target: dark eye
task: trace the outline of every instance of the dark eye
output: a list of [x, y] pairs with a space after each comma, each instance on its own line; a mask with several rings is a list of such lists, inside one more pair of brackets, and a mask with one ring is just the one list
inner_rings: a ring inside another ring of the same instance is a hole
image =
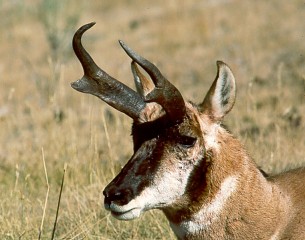
[[180, 136], [179, 140], [179, 144], [185, 148], [190, 148], [194, 146], [196, 142], [197, 139], [195, 137], [187, 136]]

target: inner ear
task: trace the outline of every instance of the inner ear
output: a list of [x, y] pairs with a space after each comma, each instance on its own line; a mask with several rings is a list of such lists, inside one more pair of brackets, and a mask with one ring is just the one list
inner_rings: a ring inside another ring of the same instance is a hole
[[234, 104], [235, 100], [236, 92], [236, 88], [235, 79], [231, 70], [224, 62], [217, 61], [217, 67], [218, 69], [216, 78], [213, 83], [203, 101], [200, 105], [200, 110], [203, 114], [207, 114], [211, 119], [217, 121], [221, 121], [226, 114], [231, 110]]
[[137, 65], [133, 60], [131, 63], [131, 68], [134, 78], [135, 85], [138, 93], [142, 96], [144, 97], [154, 89], [154, 85], [152, 81], [150, 79], [146, 78], [144, 74], [140, 71]]

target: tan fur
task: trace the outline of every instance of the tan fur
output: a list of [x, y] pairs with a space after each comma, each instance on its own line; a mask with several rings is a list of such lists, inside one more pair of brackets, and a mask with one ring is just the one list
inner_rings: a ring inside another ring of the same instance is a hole
[[165, 114], [164, 110], [162, 108], [159, 104], [155, 103], [147, 103], [147, 105], [146, 107], [140, 114], [138, 121], [140, 123], [150, 122], [155, 120], [159, 118]]
[[[149, 189], [143, 194], [136, 198], [137, 202], [151, 201], [151, 196], [162, 198], [161, 193], [166, 195], [172, 189], [165, 184], [179, 184], [186, 172], [191, 173], [187, 178], [184, 194], [174, 193], [174, 198], [168, 203], [148, 208], [144, 211], [157, 207], [163, 211], [178, 239], [226, 239], [230, 240], [259, 239], [277, 240], [292, 239], [305, 239], [305, 170], [300, 169], [281, 174], [273, 177], [265, 178], [239, 141], [220, 125], [221, 118], [233, 107], [235, 96], [235, 92], [224, 108], [214, 96], [219, 97], [221, 91], [215, 88], [215, 81], [209, 93], [213, 95], [205, 98], [204, 104], [199, 106], [186, 102], [186, 115], [183, 122], [178, 125], [179, 134], [197, 137], [197, 142], [193, 148], [183, 151], [170, 143], [163, 145], [162, 160], [159, 165], [152, 185], [157, 188], [158, 196], [154, 191], [150, 193]], [[150, 108], [143, 114], [143, 122], [150, 121], [157, 119], [165, 113], [159, 105], [152, 103]], [[140, 153], [144, 155], [147, 148], [139, 148]], [[155, 140], [154, 144], [164, 140], [160, 139]], [[173, 177], [178, 172], [179, 180]], [[213, 114], [216, 107], [218, 113]], [[199, 161], [204, 157], [204, 163]], [[147, 163], [142, 162], [147, 168]], [[167, 134], [174, 135], [174, 132]]]
[[[225, 239], [229, 240], [260, 239], [272, 240], [305, 239], [305, 169], [297, 169], [266, 179], [244, 149], [241, 143], [222, 127], [221, 122], [234, 105], [236, 93], [235, 79], [231, 70], [226, 64], [220, 61], [217, 62], [217, 75], [202, 103], [197, 105], [184, 101], [180, 93], [160, 72], [152, 63], [137, 54], [120, 40], [120, 44], [133, 61], [131, 65], [138, 93], [130, 89], [98, 68], [81, 44], [80, 39], [83, 33], [95, 24], [91, 23], [80, 28], [73, 37], [73, 45], [75, 52], [82, 64], [85, 76], [71, 85], [78, 91], [92, 94], [134, 119], [132, 131], [134, 143], [134, 154], [120, 172], [103, 191], [105, 208], [110, 211], [115, 218], [122, 220], [131, 220], [140, 216], [142, 212], [152, 209], [159, 209], [164, 212], [174, 232], [179, 239], [209, 239], [214, 240]], [[137, 68], [137, 63], [146, 71], [153, 81], [148, 80]]]
[[[223, 64], [218, 64], [219, 73], [202, 104], [198, 105], [186, 102], [186, 114], [183, 122], [177, 125], [178, 133], [168, 128], [167, 136], [191, 136], [197, 139], [196, 144], [192, 147], [185, 149], [177, 147], [176, 140], [169, 141], [165, 135], [144, 143], [135, 156], [144, 155], [157, 149], [149, 159], [158, 159], [158, 168], [149, 186], [133, 200], [136, 204], [126, 204], [124, 211], [149, 203], [149, 207], [140, 207], [134, 216], [138, 217], [141, 211], [157, 208], [163, 211], [178, 239], [226, 239], [230, 240], [259, 239], [273, 240], [296, 239], [305, 239], [305, 170], [299, 169], [268, 178], [264, 177], [240, 142], [229, 133], [220, 123], [223, 118], [231, 109], [235, 100], [235, 83], [233, 75], [228, 67]], [[142, 122], [154, 121], [164, 115], [162, 107], [155, 103], [150, 103], [141, 117]], [[145, 169], [149, 167], [148, 163], [144, 157], [142, 162], [136, 163]], [[118, 175], [125, 179], [124, 172]], [[110, 183], [110, 187], [114, 187], [115, 182]], [[158, 150], [157, 146], [162, 146], [162, 150]], [[153, 149], [148, 152], [147, 147]], [[161, 204], [157, 199], [161, 198]], [[181, 185], [180, 189], [177, 185]]]
[[[196, 203], [189, 201], [186, 196], [181, 204], [180, 209], [184, 206], [187, 210], [183, 211], [179, 211], [175, 208], [165, 211], [166, 216], [172, 224], [178, 225], [189, 219], [193, 219], [197, 212], [211, 201], [220, 187], [221, 182], [228, 176], [233, 175], [238, 176], [238, 187], [236, 192], [230, 197], [230, 201], [224, 206], [218, 219], [206, 228], [197, 232], [196, 234], [187, 233], [180, 239], [271, 239], [275, 240], [286, 239], [305, 239], [305, 210], [304, 206], [305, 200], [305, 169], [299, 169], [291, 171], [266, 179], [261, 173], [246, 152], [240, 142], [224, 129], [219, 127], [217, 135], [219, 147], [218, 151], [211, 150], [209, 154], [211, 159], [210, 164], [206, 171], [207, 185], [203, 194], [199, 191]], [[197, 122], [201, 121], [207, 117], [201, 115]], [[209, 124], [205, 121], [205, 128], [210, 128]], [[198, 118], [200, 113], [193, 114]], [[199, 225], [204, 223], [198, 222]], [[190, 111], [194, 111], [193, 107]]]

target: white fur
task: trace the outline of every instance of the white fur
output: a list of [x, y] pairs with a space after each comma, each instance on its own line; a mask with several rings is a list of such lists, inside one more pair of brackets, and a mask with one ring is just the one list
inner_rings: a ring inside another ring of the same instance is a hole
[[178, 225], [172, 224], [171, 222], [171, 227], [173, 231], [174, 231], [178, 238], [184, 238], [186, 234], [195, 234], [209, 227], [213, 222], [217, 221], [219, 216], [226, 204], [231, 195], [236, 191], [238, 182], [238, 176], [228, 176], [222, 183], [220, 188], [215, 197], [211, 202], [206, 205], [191, 219], [185, 221]]
[[[182, 163], [179, 165], [172, 169], [166, 169], [160, 172], [155, 178], [154, 182], [148, 187], [143, 190], [140, 195], [135, 198], [125, 205], [121, 206], [117, 205], [113, 203], [110, 205], [109, 210], [123, 214], [113, 214], [113, 216], [119, 219], [124, 220], [131, 220], [137, 217], [144, 211], [155, 208], [159, 208], [170, 205], [178, 199], [184, 194], [186, 187], [188, 183], [188, 179], [184, 176], [189, 176], [194, 166], [186, 166]], [[197, 146], [192, 149], [191, 157], [190, 158], [194, 160], [195, 164], [200, 162], [195, 159], [200, 159], [204, 156], [201, 155], [200, 148]], [[178, 160], [175, 164], [179, 164]]]
[[222, 183], [220, 188], [212, 202], [211, 202], [205, 206], [203, 208], [198, 214], [206, 224], [206, 225], [210, 222], [214, 221], [218, 216], [229, 198], [236, 189], [238, 181], [238, 178], [235, 176], [228, 176]]
[[277, 231], [271, 236], [270, 240], [278, 240], [279, 238], [279, 231]]
[[110, 210], [123, 213], [122, 215], [113, 215], [117, 218], [123, 220], [131, 220], [139, 216], [142, 211], [148, 210], [153, 208], [157, 208], [169, 205], [182, 196], [185, 190], [188, 180], [184, 175], [190, 175], [191, 168], [187, 169], [183, 168], [178, 168], [174, 171], [166, 171], [160, 174], [161, 175], [155, 179], [157, 179], [151, 186], [146, 188], [141, 192], [139, 196], [132, 200], [127, 204], [123, 206], [113, 204], [110, 206]]

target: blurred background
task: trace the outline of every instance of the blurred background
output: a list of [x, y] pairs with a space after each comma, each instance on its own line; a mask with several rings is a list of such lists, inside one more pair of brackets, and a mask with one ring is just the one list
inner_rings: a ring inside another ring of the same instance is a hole
[[134, 89], [129, 59], [116, 41], [120, 38], [139, 53], [156, 64], [166, 77], [180, 89], [185, 99], [200, 103], [216, 75], [216, 60], [225, 61], [232, 69], [236, 77], [238, 92], [235, 106], [224, 122], [234, 134], [245, 146], [258, 165], [270, 175], [305, 164], [305, 27], [304, 23], [305, 2], [300, 0], [285, 1], [281, 0], [255, 1], [222, 0], [190, 1], [174, 0], [164, 1], [116, 0], [91, 1], [79, 0], [0, 0], [0, 196], [0, 239], [31, 239], [35, 238], [50, 239], [53, 230], [63, 172], [66, 164], [65, 178], [55, 235], [57, 239], [175, 239], [164, 216], [158, 211], [146, 212], [140, 219], [129, 222], [121, 222], [113, 218], [103, 208], [102, 190], [121, 168], [132, 154], [132, 144], [130, 134], [131, 120], [94, 97], [76, 92], [70, 87], [70, 83], [83, 75], [82, 67], [72, 52], [71, 41], [74, 33], [81, 25], [94, 21], [98, 23], [84, 35], [83, 43], [102, 69]]

